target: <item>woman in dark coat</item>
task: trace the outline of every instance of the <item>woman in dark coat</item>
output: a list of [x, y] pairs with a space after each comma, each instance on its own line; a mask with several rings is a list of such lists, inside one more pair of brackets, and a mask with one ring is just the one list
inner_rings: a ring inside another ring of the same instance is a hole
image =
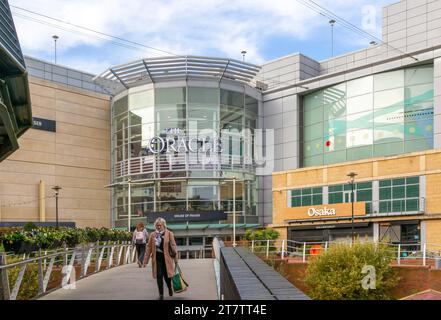
[[159, 299], [163, 301], [163, 281], [165, 280], [169, 291], [169, 295], [173, 296], [173, 291], [171, 283], [171, 279], [174, 274], [174, 268], [177, 261], [177, 245], [173, 233], [166, 228], [166, 221], [162, 218], [157, 218], [154, 225], [156, 230], [150, 234], [144, 258], [144, 266], [148, 264], [150, 257], [152, 258], [152, 272], [153, 278], [156, 278], [159, 292]]

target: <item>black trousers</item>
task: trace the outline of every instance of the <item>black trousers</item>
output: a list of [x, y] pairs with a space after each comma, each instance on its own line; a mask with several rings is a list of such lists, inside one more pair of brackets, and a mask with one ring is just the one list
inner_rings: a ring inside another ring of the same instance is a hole
[[157, 252], [156, 255], [157, 275], [157, 282], [159, 293], [160, 295], [164, 295], [163, 283], [164, 279], [166, 283], [169, 290], [171, 290], [171, 278], [168, 277], [164, 255], [165, 254]]
[[142, 265], [144, 257], [145, 254], [146, 244], [136, 244], [136, 248], [138, 257], [138, 260]]

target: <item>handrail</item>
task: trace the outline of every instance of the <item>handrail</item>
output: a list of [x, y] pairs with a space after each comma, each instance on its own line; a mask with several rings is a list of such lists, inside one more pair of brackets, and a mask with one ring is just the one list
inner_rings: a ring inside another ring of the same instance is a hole
[[[53, 253], [45, 253], [37, 257], [30, 258], [29, 254], [25, 255], [23, 260], [7, 264], [8, 257], [6, 253], [0, 253], [0, 300], [16, 300], [28, 265], [37, 263], [38, 281], [38, 293], [35, 298], [42, 296], [48, 292], [47, 288], [52, 274], [54, 270], [54, 266], [61, 262], [61, 284], [49, 289], [51, 291], [63, 287], [72, 285], [76, 279], [75, 267], [81, 268], [79, 279], [95, 273], [125, 264], [129, 264], [136, 261], [136, 251], [131, 243], [127, 242], [119, 243], [92, 244], [84, 245], [73, 248], [59, 248]], [[18, 267], [19, 271], [11, 292], [10, 281], [8, 271]], [[105, 269], [102, 270], [103, 261], [106, 261]], [[94, 264], [93, 271], [89, 272], [89, 268]], [[62, 259], [55, 260], [62, 255]]]
[[[298, 258], [305, 262], [312, 256], [316, 256], [327, 251], [331, 246], [338, 245], [352, 245], [352, 241], [349, 239], [345, 241], [315, 242], [302, 242], [286, 239], [261, 240], [241, 241], [242, 246], [249, 248], [251, 252], [259, 252], [268, 258], [270, 254], [275, 254], [283, 258]], [[440, 267], [440, 264], [434, 262], [441, 261], [441, 244], [422, 243], [390, 244], [384, 243], [387, 247], [386, 250], [394, 254], [394, 261], [399, 265], [403, 265], [412, 262], [411, 265], [417, 265], [419, 261], [421, 265], [426, 266], [431, 262]], [[368, 241], [363, 241], [371, 243], [378, 244], [378, 242]]]

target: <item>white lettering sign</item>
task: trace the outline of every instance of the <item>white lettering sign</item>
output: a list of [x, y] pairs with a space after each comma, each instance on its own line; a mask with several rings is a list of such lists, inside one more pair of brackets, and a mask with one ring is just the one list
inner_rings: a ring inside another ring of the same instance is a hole
[[336, 212], [334, 208], [329, 209], [326, 207], [322, 208], [324, 209], [320, 209], [312, 208], [312, 207], [308, 209], [308, 215], [311, 217], [323, 216], [327, 216], [336, 215]]

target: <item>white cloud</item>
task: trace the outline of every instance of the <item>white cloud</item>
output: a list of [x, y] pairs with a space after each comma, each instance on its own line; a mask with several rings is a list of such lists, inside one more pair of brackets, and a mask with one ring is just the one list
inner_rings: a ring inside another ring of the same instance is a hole
[[[139, 0], [78, 0], [74, 1], [64, 0], [11, 0], [10, 4], [45, 14], [59, 19], [176, 53], [204, 55], [208, 52], [239, 59], [241, 50], [247, 50], [247, 61], [258, 63], [265, 61], [263, 49], [265, 42], [275, 35], [282, 35], [296, 39], [304, 39], [326, 24], [326, 19], [294, 0], [154, 0], [145, 1]], [[53, 50], [53, 41], [51, 37], [55, 33], [60, 36], [59, 45], [60, 54], [84, 45], [101, 47], [109, 44], [104, 39], [100, 39], [93, 35], [86, 36], [87, 32], [64, 25], [67, 30], [76, 29], [75, 33], [32, 22], [15, 14], [14, 18], [22, 47], [27, 54], [50, 54]], [[323, 0], [318, 2], [347, 19], [357, 19], [356, 24], [361, 25], [361, 6], [371, 4], [368, 0]], [[31, 14], [12, 8], [14, 12], [21, 15], [32, 16]], [[149, 52], [134, 52], [133, 56], [148, 56]], [[389, 0], [376, 1], [376, 9]], [[149, 55], [165, 55], [151, 50]], [[97, 56], [95, 66], [103, 63]], [[34, 15], [34, 18], [43, 19]]]

